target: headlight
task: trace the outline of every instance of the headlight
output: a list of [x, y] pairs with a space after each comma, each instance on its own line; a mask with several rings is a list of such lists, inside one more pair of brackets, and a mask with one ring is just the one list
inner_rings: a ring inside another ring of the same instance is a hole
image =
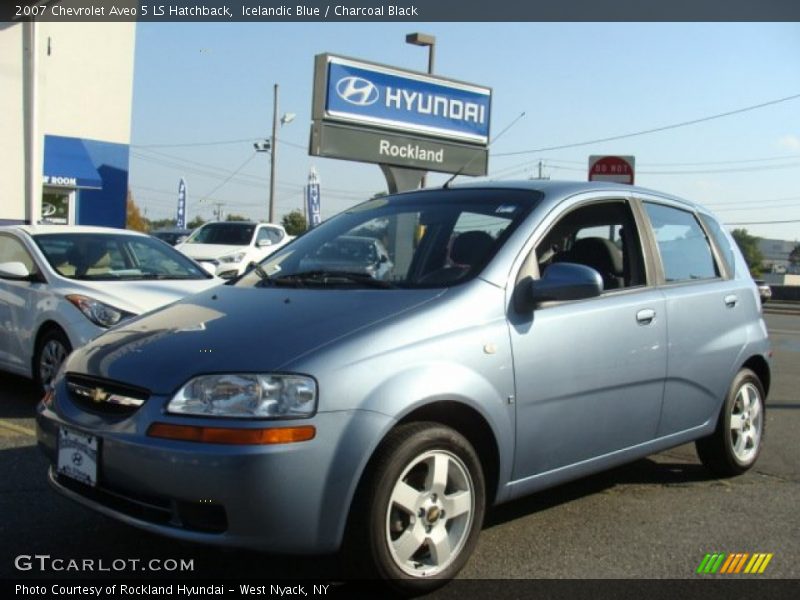
[[246, 252], [239, 252], [223, 256], [218, 259], [221, 263], [235, 263], [240, 262], [246, 257]]
[[107, 328], [115, 325], [125, 318], [133, 316], [132, 313], [126, 312], [87, 296], [75, 294], [65, 296], [74, 305], [91, 321], [99, 326]]
[[264, 374], [243, 374], [222, 374], [198, 376], [184, 385], [170, 401], [166, 407], [169, 413], [219, 417], [294, 418], [311, 417], [316, 409], [317, 391], [316, 382], [310, 377], [298, 375]]

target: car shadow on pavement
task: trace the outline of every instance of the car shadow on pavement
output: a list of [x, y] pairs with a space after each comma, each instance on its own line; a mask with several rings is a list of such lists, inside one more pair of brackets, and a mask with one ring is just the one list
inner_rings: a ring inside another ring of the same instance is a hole
[[0, 372], [0, 395], [3, 399], [0, 403], [0, 418], [33, 418], [35, 414], [35, 408], [42, 396], [36, 386], [31, 380], [4, 372]]
[[654, 486], [673, 485], [688, 485], [693, 483], [712, 481], [718, 479], [700, 464], [680, 462], [658, 461], [651, 458], [645, 458], [607, 471], [586, 477], [509, 502], [489, 510], [484, 521], [485, 529], [588, 496], [604, 492], [620, 485], [649, 484]]

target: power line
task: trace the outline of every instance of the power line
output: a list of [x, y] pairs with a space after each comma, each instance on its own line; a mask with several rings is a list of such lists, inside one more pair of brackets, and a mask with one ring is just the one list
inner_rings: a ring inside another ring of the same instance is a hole
[[[767, 203], [780, 202], [793, 201], [800, 200], [800, 196], [792, 196], [788, 197], [758, 200], [756, 201], [761, 205]], [[715, 203], [705, 204], [705, 206], [711, 207], [718, 206], [722, 207], [726, 206], [744, 204], [751, 204], [755, 201], [751, 199], [751, 200], [732, 202]]]
[[247, 138], [243, 139], [218, 141], [181, 143], [163, 144], [131, 144], [130, 147], [138, 149], [157, 148], [166, 148], [189, 147], [225, 145], [242, 143], [247, 142], [252, 143], [255, 138]]
[[542, 148], [494, 154], [495, 157], [521, 155], [590, 145], [605, 142], [618, 140], [683, 127], [750, 111], [797, 99], [800, 98], [800, 94], [789, 96], [734, 110], [709, 116], [650, 129], [586, 141]]
[[792, 220], [778, 220], [774, 221], [740, 222], [728, 222], [724, 224], [728, 225], [766, 225], [781, 224], [800, 223], [800, 219], [794, 219]]
[[[252, 137], [243, 139], [200, 142], [190, 142], [162, 144], [130, 144], [130, 148], [139, 149], [164, 148], [173, 148], [196, 147], [224, 145], [230, 145], [244, 143], [248, 143], [252, 144], [258, 137]], [[293, 142], [288, 141], [277, 138], [280, 143], [299, 149], [306, 150], [307, 146]]]
[[253, 159], [257, 154], [256, 152], [253, 152], [236, 170], [231, 173], [231, 175], [210, 191], [200, 198], [197, 204], [200, 204], [206, 199], [221, 188]]

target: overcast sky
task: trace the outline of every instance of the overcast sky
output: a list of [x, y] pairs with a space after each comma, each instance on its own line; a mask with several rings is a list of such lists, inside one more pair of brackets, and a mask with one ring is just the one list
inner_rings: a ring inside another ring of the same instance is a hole
[[[277, 215], [302, 207], [302, 188], [313, 165], [321, 176], [323, 217], [327, 217], [387, 187], [378, 166], [308, 156], [314, 54], [327, 52], [423, 71], [427, 66], [427, 49], [405, 44], [405, 33], [419, 31], [437, 36], [435, 73], [493, 88], [492, 132], [497, 135], [523, 111], [527, 114], [491, 147], [489, 178], [507, 179], [536, 177], [540, 160], [546, 176], [557, 179], [585, 180], [589, 154], [635, 155], [637, 184], [689, 198], [711, 207], [727, 223], [795, 220], [787, 224], [741, 225], [759, 236], [800, 240], [800, 97], [776, 102], [800, 94], [800, 23], [647, 23], [435, 23], [431, 24], [357, 23], [208, 23], [137, 24], [130, 183], [136, 200], [150, 218], [174, 217], [179, 177], [185, 176], [189, 190], [188, 215], [210, 218], [216, 202], [224, 203], [223, 212], [267, 219], [269, 154], [254, 152], [252, 143], [271, 134], [273, 83], [280, 85], [279, 113], [292, 112], [298, 116], [278, 134]], [[589, 141], [686, 123], [727, 113], [731, 115], [607, 142], [577, 145]], [[429, 186], [444, 182], [446, 176], [429, 177]]]

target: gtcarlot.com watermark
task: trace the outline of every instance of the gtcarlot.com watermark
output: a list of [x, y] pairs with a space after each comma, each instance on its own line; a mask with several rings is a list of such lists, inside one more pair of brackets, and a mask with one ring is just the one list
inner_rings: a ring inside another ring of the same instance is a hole
[[157, 572], [170, 573], [194, 571], [194, 559], [187, 559], [155, 558], [151, 559], [129, 558], [117, 558], [113, 559], [103, 558], [63, 558], [40, 554], [32, 555], [17, 555], [14, 561], [15, 568], [19, 571], [48, 573], [71, 572], [94, 573]]

